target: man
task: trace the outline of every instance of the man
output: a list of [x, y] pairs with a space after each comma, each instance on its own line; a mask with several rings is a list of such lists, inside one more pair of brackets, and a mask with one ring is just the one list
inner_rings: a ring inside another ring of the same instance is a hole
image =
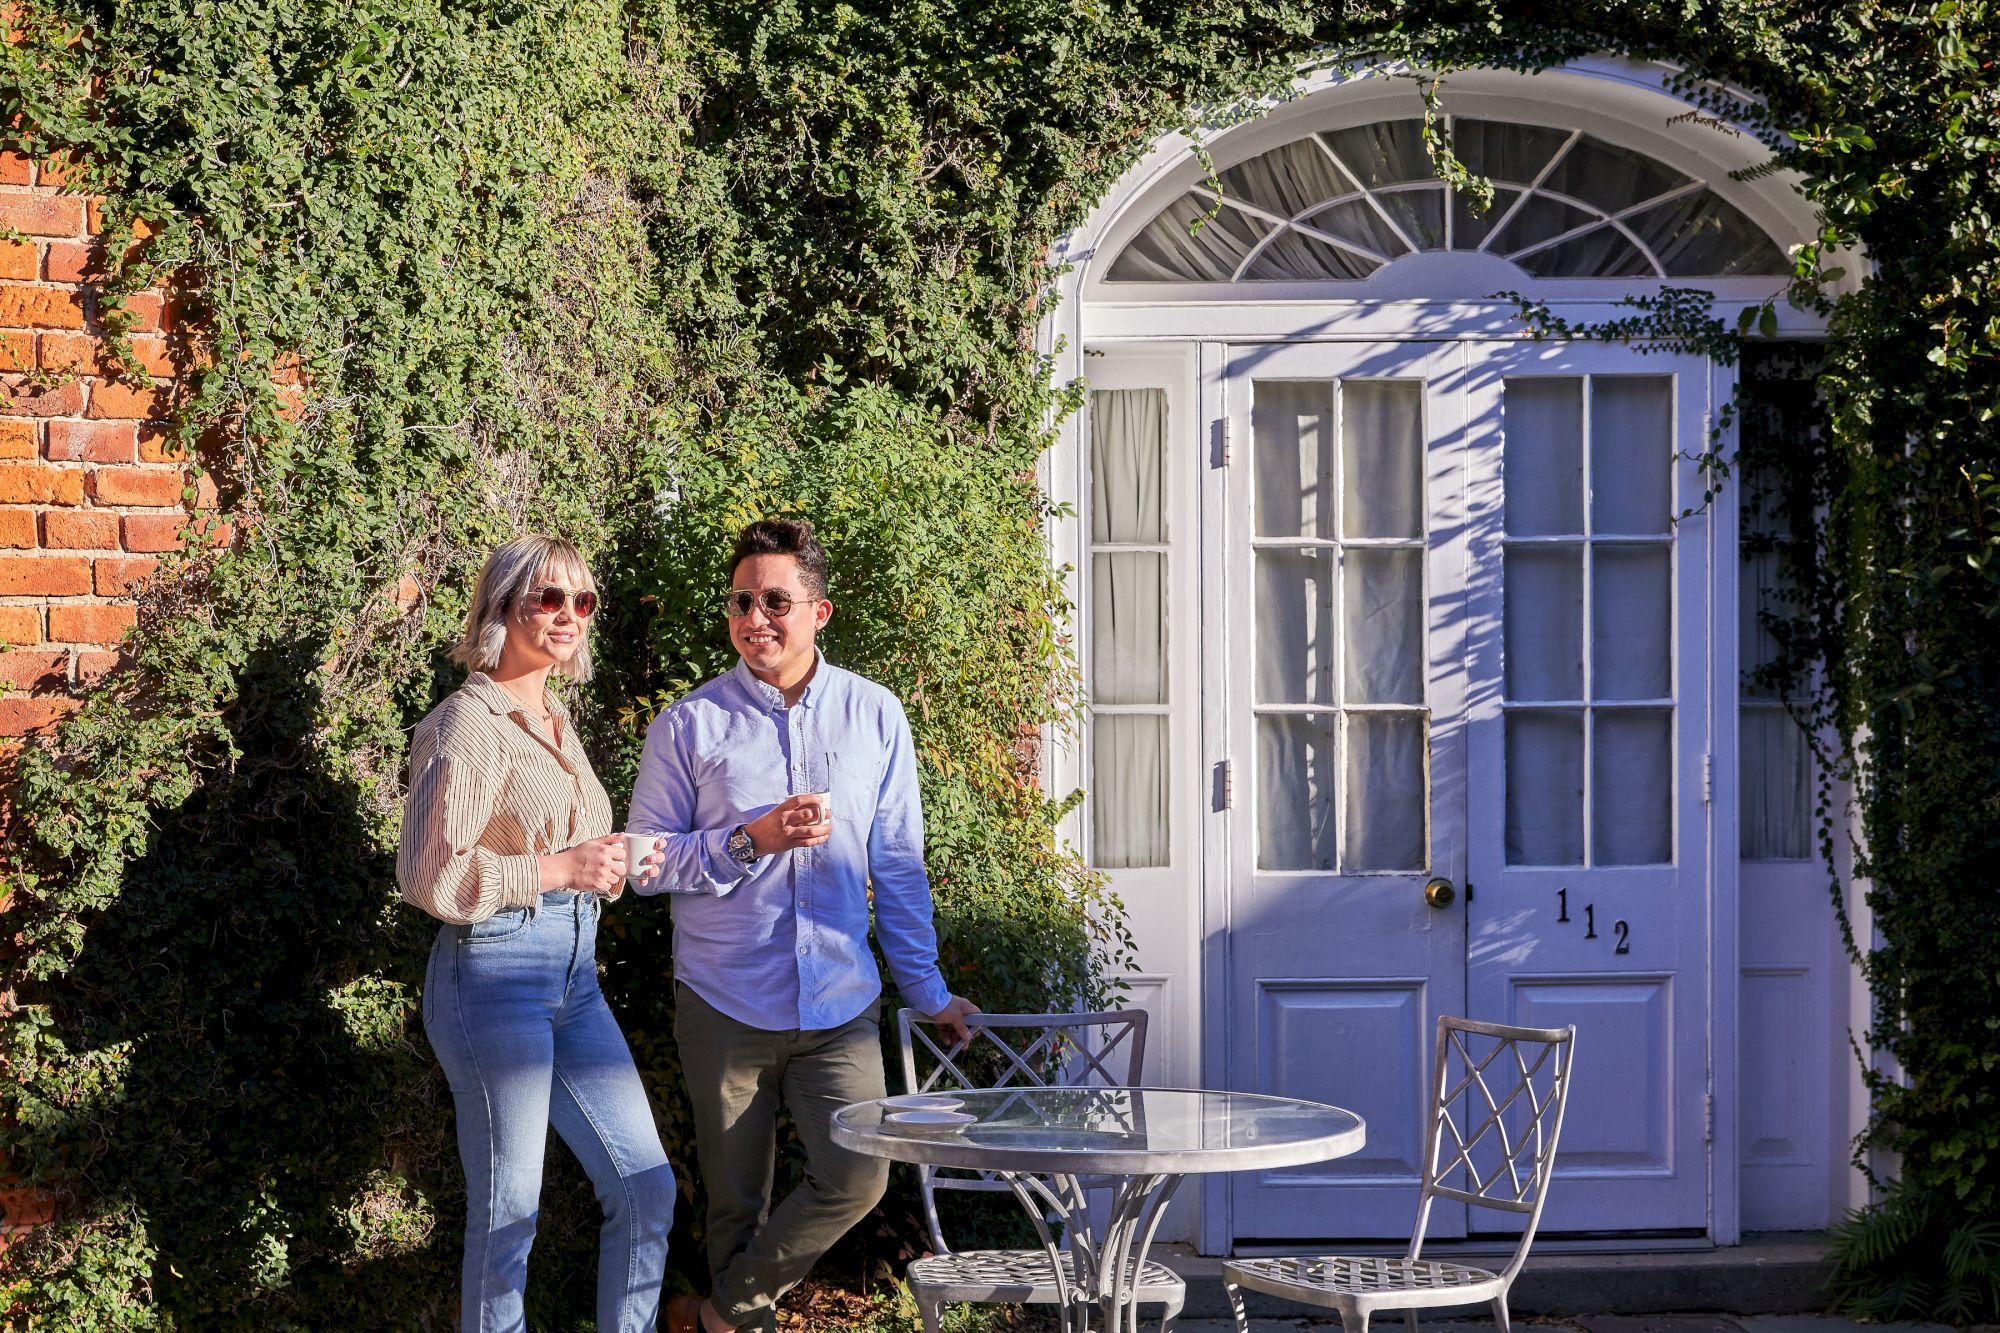
[[[735, 545], [726, 611], [738, 665], [670, 706], [650, 726], [627, 828], [664, 835], [664, 866], [637, 891], [674, 893], [676, 1034], [695, 1119], [699, 1167], [708, 1192], [707, 1246], [712, 1282], [709, 1298], [678, 1297], [668, 1307], [671, 1333], [721, 1333], [754, 1322], [774, 1328], [774, 1304], [885, 1192], [888, 1164], [839, 1149], [830, 1140], [830, 1117], [843, 1105], [886, 1095], [877, 1018], [882, 984], [868, 945], [871, 889], [877, 937], [904, 1002], [935, 1019], [943, 1036], [959, 1040], [976, 1006], [950, 993], [939, 972], [912, 739], [902, 707], [890, 692], [823, 659], [815, 637], [831, 618], [825, 553], [807, 522], [763, 521], [744, 528]], [[809, 1159], [805, 1182], [769, 1212], [780, 1097], [797, 1123]]]

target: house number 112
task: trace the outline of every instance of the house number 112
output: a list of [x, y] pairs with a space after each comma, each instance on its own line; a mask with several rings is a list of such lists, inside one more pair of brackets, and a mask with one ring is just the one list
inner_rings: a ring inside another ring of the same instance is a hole
[[[1612, 927], [1618, 939], [1613, 954], [1626, 955], [1630, 953], [1630, 929], [1627, 921], [1619, 918]], [[1595, 928], [1594, 904], [1586, 904], [1584, 909], [1586, 927], [1585, 940], [1594, 940], [1598, 938]], [[1557, 919], [1558, 924], [1565, 924], [1570, 922], [1567, 904], [1567, 886], [1558, 888], [1559, 913]]]

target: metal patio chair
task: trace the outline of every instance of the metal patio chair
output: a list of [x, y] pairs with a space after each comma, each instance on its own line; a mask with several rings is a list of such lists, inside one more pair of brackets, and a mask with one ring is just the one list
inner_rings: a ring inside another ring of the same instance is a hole
[[[1546, 1201], [1570, 1080], [1575, 1030], [1514, 1027], [1443, 1016], [1438, 1021], [1433, 1085], [1438, 1093], [1427, 1137], [1425, 1169], [1411, 1242], [1404, 1258], [1341, 1256], [1237, 1259], [1224, 1264], [1224, 1282], [1239, 1333], [1249, 1329], [1241, 1287], [1340, 1312], [1344, 1333], [1366, 1333], [1374, 1312], [1403, 1309], [1410, 1333], [1418, 1333], [1418, 1309], [1490, 1303], [1499, 1333], [1509, 1333], [1508, 1291], [1525, 1262]], [[1439, 1198], [1526, 1216], [1519, 1243], [1506, 1265], [1498, 1273], [1457, 1263], [1421, 1260], [1420, 1255], [1433, 1201]], [[1454, 1105], [1464, 1098], [1464, 1118], [1472, 1131], [1462, 1132]]]
[[[929, 1019], [907, 1008], [898, 1011], [898, 1038], [905, 1088], [908, 1093], [938, 1093], [985, 1087], [1133, 1087], [1141, 1081], [1148, 1016], [1144, 1009], [1066, 1014], [976, 1014], [968, 1017], [969, 1040], [944, 1050], [933, 1036]], [[921, 1196], [934, 1255], [911, 1262], [906, 1277], [926, 1333], [939, 1333], [943, 1305], [950, 1302], [1064, 1305], [1092, 1299], [1081, 1288], [1072, 1253], [1052, 1246], [1039, 1249], [953, 1251], [942, 1232], [936, 1196], [939, 1190], [1022, 1193], [996, 1174], [920, 1166]], [[1163, 1304], [1162, 1333], [1170, 1331], [1185, 1301], [1184, 1280], [1163, 1264], [1147, 1261], [1132, 1288], [1134, 1305]], [[1069, 1223], [1080, 1196], [1051, 1182], [1031, 1178], [1025, 1187]], [[919, 1075], [919, 1054], [928, 1068]]]

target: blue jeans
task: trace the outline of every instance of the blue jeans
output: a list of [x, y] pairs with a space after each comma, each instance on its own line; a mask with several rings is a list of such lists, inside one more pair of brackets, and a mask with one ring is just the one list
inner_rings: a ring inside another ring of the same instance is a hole
[[458, 1145], [467, 1183], [468, 1206], [462, 1275], [462, 1333], [515, 1333], [526, 1328], [523, 1305], [527, 1263], [535, 1232], [547, 1131], [551, 1123], [587, 1170], [602, 1208], [596, 1327], [603, 1333], [654, 1333], [676, 1192], [674, 1179], [630, 1051], [598, 986], [595, 943], [600, 904], [595, 895], [551, 891], [534, 908], [506, 910], [471, 926], [442, 926], [430, 954], [423, 1000], [424, 1027], [448, 1079], [456, 1104]]

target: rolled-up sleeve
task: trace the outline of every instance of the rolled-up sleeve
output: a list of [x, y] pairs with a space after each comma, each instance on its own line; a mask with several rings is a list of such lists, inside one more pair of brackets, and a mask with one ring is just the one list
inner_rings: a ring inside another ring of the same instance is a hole
[[505, 770], [499, 756], [467, 734], [446, 724], [420, 727], [413, 740], [411, 774], [397, 864], [397, 878], [404, 899], [442, 921], [463, 924], [480, 921], [500, 910], [531, 905], [539, 894], [539, 860], [534, 854], [504, 855], [480, 845], [500, 797]]
[[647, 879], [629, 881], [640, 895], [666, 893], [726, 895], [740, 884], [752, 869], [727, 854], [727, 840], [732, 828], [696, 828], [698, 793], [692, 758], [680, 732], [676, 714], [670, 709], [649, 726], [629, 812], [627, 831], [663, 838], [663, 862], [659, 873]]
[[889, 720], [888, 754], [876, 815], [868, 840], [868, 868], [878, 940], [902, 998], [911, 1007], [926, 1015], [942, 1011], [952, 998], [939, 968], [932, 893], [924, 863], [924, 833], [913, 741], [906, 715], [896, 706]]

